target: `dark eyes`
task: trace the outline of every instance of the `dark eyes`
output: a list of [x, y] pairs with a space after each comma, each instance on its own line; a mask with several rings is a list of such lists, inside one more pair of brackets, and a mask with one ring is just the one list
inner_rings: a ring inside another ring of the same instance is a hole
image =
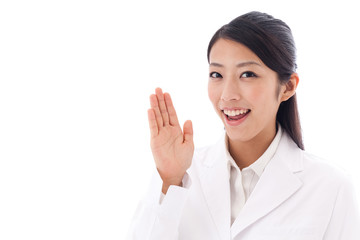
[[[258, 76], [254, 73], [250, 71], [248, 71], [243, 73], [242, 73], [240, 77], [241, 78], [245, 78], [256, 77]], [[210, 78], [222, 78], [222, 75], [217, 72], [211, 72], [210, 74]]]
[[222, 76], [222, 75], [216, 72], [211, 72], [210, 74], [210, 78], [221, 78]]
[[243, 78], [256, 77], [255, 73], [248, 71], [249, 72], [245, 72], [240, 76]]

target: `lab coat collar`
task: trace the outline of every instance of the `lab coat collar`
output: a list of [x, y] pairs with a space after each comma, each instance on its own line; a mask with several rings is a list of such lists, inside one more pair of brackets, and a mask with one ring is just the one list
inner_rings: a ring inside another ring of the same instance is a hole
[[277, 151], [266, 167], [255, 188], [244, 206], [239, 215], [230, 228], [230, 198], [229, 173], [227, 167], [225, 143], [222, 138], [208, 153], [208, 158], [203, 162], [206, 167], [204, 173], [200, 178], [206, 201], [214, 222], [218, 230], [221, 239], [232, 239], [242, 231], [261, 218], [268, 214], [273, 210], [284, 202], [302, 186], [302, 183], [294, 173], [304, 170], [302, 160], [303, 153], [288, 135], [284, 130]]

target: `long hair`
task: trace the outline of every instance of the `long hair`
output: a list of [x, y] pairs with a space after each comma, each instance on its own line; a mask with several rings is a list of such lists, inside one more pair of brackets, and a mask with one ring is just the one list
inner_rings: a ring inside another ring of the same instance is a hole
[[[264, 13], [253, 11], [236, 18], [229, 23], [221, 27], [214, 35], [210, 41], [207, 52], [208, 63], [210, 52], [215, 42], [221, 38], [231, 40], [242, 44], [246, 46], [260, 58], [265, 65], [277, 73], [280, 84], [286, 84], [290, 79], [291, 75], [295, 72], [297, 67], [296, 62], [296, 50], [294, 41], [291, 30], [287, 24], [282, 21]], [[276, 120], [289, 135], [300, 149], [304, 150], [301, 127], [297, 103], [296, 94], [280, 104], [277, 114]]]

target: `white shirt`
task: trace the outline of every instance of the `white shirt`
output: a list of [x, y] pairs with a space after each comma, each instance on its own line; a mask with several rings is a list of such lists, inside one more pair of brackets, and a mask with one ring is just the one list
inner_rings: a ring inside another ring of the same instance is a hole
[[[271, 144], [259, 159], [249, 166], [240, 170], [228, 150], [226, 155], [228, 163], [229, 178], [230, 184], [231, 208], [231, 224], [233, 223], [254, 189], [264, 170], [266, 166], [271, 159], [274, 155], [279, 144], [281, 138], [282, 132], [281, 126], [278, 124], [278, 130], [276, 135]], [[225, 140], [226, 146], [227, 151], [228, 149], [228, 138], [226, 134]]]

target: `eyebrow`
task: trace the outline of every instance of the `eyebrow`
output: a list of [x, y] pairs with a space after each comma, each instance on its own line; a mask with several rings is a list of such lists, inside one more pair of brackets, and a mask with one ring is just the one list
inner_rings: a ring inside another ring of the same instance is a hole
[[[250, 65], [256, 65], [260, 66], [262, 65], [254, 61], [248, 61], [246, 62], [239, 63], [235, 66], [238, 67], [244, 67]], [[213, 62], [209, 64], [211, 65], [210, 66], [220, 67], [224, 67], [225, 66], [219, 63]]]

